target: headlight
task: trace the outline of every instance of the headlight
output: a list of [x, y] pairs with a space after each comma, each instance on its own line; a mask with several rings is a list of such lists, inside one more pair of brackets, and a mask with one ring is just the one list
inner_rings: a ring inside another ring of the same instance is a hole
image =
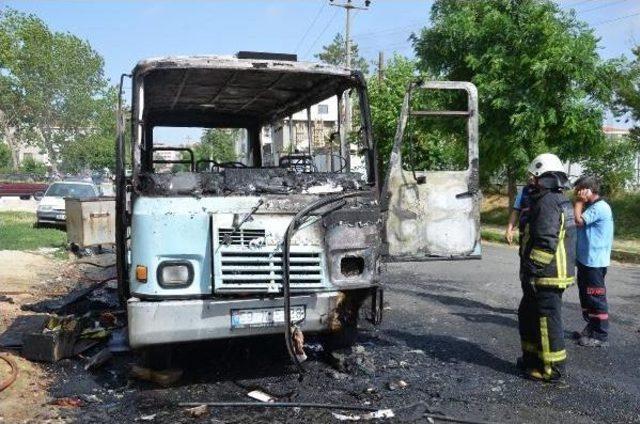
[[159, 264], [157, 271], [157, 280], [161, 287], [172, 288], [176, 288], [187, 287], [192, 283], [194, 276], [193, 266], [188, 262], [166, 261]]
[[38, 210], [43, 211], [50, 211], [52, 208], [52, 206], [48, 205], [40, 205], [39, 207], [38, 205]]

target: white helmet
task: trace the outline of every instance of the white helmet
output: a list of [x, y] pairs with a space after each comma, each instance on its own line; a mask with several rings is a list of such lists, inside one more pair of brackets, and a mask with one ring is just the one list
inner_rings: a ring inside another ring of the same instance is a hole
[[556, 155], [549, 153], [545, 153], [537, 156], [530, 164], [528, 168], [528, 172], [534, 176], [538, 177], [548, 172], [565, 172], [563, 165], [561, 161]]

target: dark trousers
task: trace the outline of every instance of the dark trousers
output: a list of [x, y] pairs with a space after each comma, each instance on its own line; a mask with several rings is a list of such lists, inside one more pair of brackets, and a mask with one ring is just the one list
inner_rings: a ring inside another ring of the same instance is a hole
[[608, 306], [606, 294], [605, 279], [607, 271], [607, 267], [589, 267], [577, 262], [577, 280], [579, 291], [579, 296], [583, 314], [583, 317], [587, 323], [592, 337], [602, 341], [607, 341], [609, 324], [608, 319]]
[[534, 286], [532, 277], [522, 272], [521, 279], [523, 294], [518, 311], [519, 327], [524, 365], [527, 369], [537, 369], [549, 376], [553, 370], [563, 372], [566, 353], [564, 342], [564, 334], [562, 320], [562, 300], [563, 290], [549, 287], [538, 287]]

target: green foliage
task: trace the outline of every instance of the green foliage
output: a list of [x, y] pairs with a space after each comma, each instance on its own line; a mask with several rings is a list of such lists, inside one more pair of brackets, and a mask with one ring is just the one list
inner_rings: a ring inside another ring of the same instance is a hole
[[62, 249], [66, 249], [67, 238], [65, 232], [56, 228], [33, 228], [37, 218], [34, 213], [26, 212], [0, 212], [0, 245], [3, 249], [12, 250], [34, 250], [43, 247], [54, 247]]
[[31, 157], [26, 157], [22, 162], [20, 166], [20, 172], [25, 174], [29, 174], [37, 176], [42, 177], [46, 176], [47, 172], [47, 167], [43, 162], [38, 161]]
[[631, 62], [627, 63], [622, 67], [619, 78], [615, 78], [616, 86], [616, 94], [615, 111], [620, 114], [628, 114], [628, 118], [634, 119], [635, 124], [630, 130], [630, 137], [636, 146], [640, 146], [640, 45], [635, 47], [632, 51], [635, 57]]
[[75, 138], [65, 145], [61, 156], [62, 160], [61, 168], [64, 172], [73, 173], [78, 173], [85, 170], [102, 170], [106, 168], [112, 171], [115, 170], [116, 111], [117, 107], [117, 92], [116, 88], [111, 88], [104, 97], [97, 100], [95, 115], [91, 120], [96, 125], [85, 133], [78, 134]]
[[481, 121], [480, 134], [481, 170], [485, 176], [494, 175], [506, 169], [510, 175], [522, 177], [527, 163], [536, 155], [544, 151], [556, 152], [563, 159], [576, 161], [589, 157], [604, 141], [601, 129], [603, 107], [610, 99], [612, 78], [616, 63], [603, 63], [598, 54], [598, 40], [591, 29], [549, 0], [484, 0], [478, 1], [436, 0], [431, 11], [432, 25], [412, 37], [420, 68], [444, 79], [474, 82], [479, 90]]
[[87, 42], [71, 34], [51, 31], [42, 20], [33, 15], [26, 15], [8, 8], [0, 11], [0, 41], [3, 47], [3, 53], [0, 57], [0, 107], [6, 115], [0, 124], [6, 129], [10, 127], [17, 129], [21, 142], [34, 141], [47, 152], [55, 169], [58, 162], [60, 152], [64, 152], [68, 144], [87, 134], [87, 130], [95, 127], [94, 120], [98, 114], [101, 99], [106, 95], [107, 83], [103, 75], [104, 60]]
[[[322, 51], [314, 56], [324, 62], [333, 65], [346, 67], [346, 42], [344, 37], [341, 33], [337, 33], [331, 43], [325, 46], [323, 46]], [[368, 74], [369, 67], [366, 59], [360, 56], [358, 45], [351, 40], [351, 68], [354, 69], [359, 70], [365, 74]]]
[[8, 172], [11, 168], [11, 152], [8, 146], [0, 140], [0, 173]]
[[635, 162], [638, 154], [638, 150], [636, 142], [626, 138], [620, 139], [610, 139], [601, 145], [585, 163], [585, 172], [599, 177], [602, 182], [602, 192], [606, 195], [618, 195], [624, 191], [627, 182], [634, 178]]
[[235, 141], [240, 135], [240, 129], [228, 129], [212, 128], [204, 131], [198, 144], [193, 147], [196, 161], [203, 159], [215, 161], [219, 163], [237, 161], [235, 150]]
[[[409, 117], [405, 131], [403, 161], [406, 167], [414, 166], [416, 170], [445, 170], [466, 168], [467, 155], [466, 132], [462, 121], [454, 122], [446, 120]], [[383, 81], [375, 76], [370, 77], [368, 84], [373, 133], [383, 167], [386, 167], [393, 145], [403, 100], [410, 83], [418, 79], [419, 73], [416, 67], [416, 62], [396, 54], [386, 64]], [[431, 92], [427, 93], [421, 90], [415, 90], [411, 96], [411, 109], [441, 109], [451, 105], [452, 98]]]

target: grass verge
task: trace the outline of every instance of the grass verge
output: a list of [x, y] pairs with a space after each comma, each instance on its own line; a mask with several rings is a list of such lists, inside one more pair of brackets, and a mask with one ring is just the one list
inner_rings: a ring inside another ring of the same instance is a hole
[[67, 238], [66, 233], [62, 230], [55, 228], [35, 228], [36, 216], [34, 213], [26, 212], [0, 212], [0, 250], [35, 250], [41, 247], [62, 249], [62, 253], [66, 250]]
[[[640, 242], [636, 241], [620, 240], [615, 240], [611, 256], [612, 259], [620, 262], [640, 264]], [[499, 227], [491, 225], [483, 224], [481, 232], [482, 239], [485, 241], [497, 243], [507, 244], [504, 235], [504, 227]], [[514, 245], [517, 246], [518, 240], [517, 232], [514, 236]]]

